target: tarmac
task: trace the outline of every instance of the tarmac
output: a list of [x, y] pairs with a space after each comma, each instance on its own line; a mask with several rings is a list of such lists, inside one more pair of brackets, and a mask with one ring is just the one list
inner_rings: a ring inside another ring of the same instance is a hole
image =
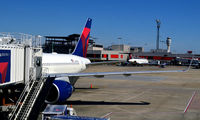
[[[191, 69], [187, 72], [173, 73], [164, 73], [142, 74], [138, 74], [131, 76], [127, 77], [121, 76], [107, 76], [103, 78], [88, 77], [84, 77], [80, 78], [75, 85], [76, 90], [68, 101], [67, 104], [72, 106], [76, 111], [79, 116], [83, 116], [100, 117], [107, 115], [113, 120], [200, 120], [200, 94], [199, 90], [200, 84], [200, 69]], [[112, 65], [100, 65], [89, 67], [85, 72], [97, 72], [120, 71], [138, 71], [161, 70], [174, 70], [187, 68], [180, 66], [168, 66], [165, 68], [160, 68], [156, 66], [132, 67], [128, 66], [125, 67]], [[193, 100], [188, 104], [195, 90], [196, 94]], [[188, 111], [184, 113], [185, 108], [189, 105], [187, 110]]]

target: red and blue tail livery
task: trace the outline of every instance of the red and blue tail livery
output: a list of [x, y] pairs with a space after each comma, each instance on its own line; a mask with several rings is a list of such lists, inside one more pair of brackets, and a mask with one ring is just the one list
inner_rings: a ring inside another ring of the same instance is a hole
[[83, 57], [86, 57], [88, 45], [90, 32], [91, 29], [92, 19], [90, 18], [89, 17], [84, 28], [81, 35], [79, 40], [72, 54], [75, 55]]
[[0, 50], [0, 84], [8, 82], [10, 82], [10, 50]]

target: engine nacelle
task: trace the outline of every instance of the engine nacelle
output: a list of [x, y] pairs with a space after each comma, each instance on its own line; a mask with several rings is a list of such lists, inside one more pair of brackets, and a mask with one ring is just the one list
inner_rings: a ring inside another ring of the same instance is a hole
[[48, 103], [54, 103], [65, 102], [71, 95], [73, 91], [73, 87], [69, 82], [62, 80], [54, 80], [53, 84], [50, 90], [45, 102]]

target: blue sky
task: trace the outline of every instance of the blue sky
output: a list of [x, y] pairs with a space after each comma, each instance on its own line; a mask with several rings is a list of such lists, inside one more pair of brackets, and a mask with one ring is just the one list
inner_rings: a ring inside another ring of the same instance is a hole
[[[195, 53], [200, 53], [200, 6], [200, 0], [31, 0], [7, 0], [5, 1], [1, 1], [0, 14], [1, 14], [0, 21], [0, 32], [21, 32], [36, 35], [49, 35], [66, 36], [73, 33], [81, 33], [82, 30], [87, 18], [89, 17], [93, 19], [91, 35], [96, 38], [96, 43], [102, 44], [106, 46], [113, 44], [128, 44], [132, 46], [144, 46], [146, 52], [147, 51], [156, 47], [156, 19], [160, 19], [161, 21], [160, 35], [161, 41], [165, 41], [167, 37], [172, 37], [172, 52], [179, 53], [184, 53], [189, 50], [191, 50]], [[165, 43], [160, 43], [160, 48], [166, 48]], [[117, 39], [121, 36], [121, 40]]]

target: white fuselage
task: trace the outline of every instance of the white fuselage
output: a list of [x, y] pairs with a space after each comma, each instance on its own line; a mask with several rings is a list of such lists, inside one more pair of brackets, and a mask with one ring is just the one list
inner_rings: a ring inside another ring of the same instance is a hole
[[50, 73], [50, 74], [53, 73], [51, 74], [58, 73], [77, 73], [82, 71], [86, 69], [86, 65], [90, 63], [91, 63], [89, 59], [85, 58], [70, 54], [65, 54], [49, 53], [43, 53], [42, 62], [43, 68], [43, 72]]
[[132, 63], [143, 64], [148, 64], [150, 62], [146, 59], [134, 58], [132, 59], [131, 59], [128, 61]]

